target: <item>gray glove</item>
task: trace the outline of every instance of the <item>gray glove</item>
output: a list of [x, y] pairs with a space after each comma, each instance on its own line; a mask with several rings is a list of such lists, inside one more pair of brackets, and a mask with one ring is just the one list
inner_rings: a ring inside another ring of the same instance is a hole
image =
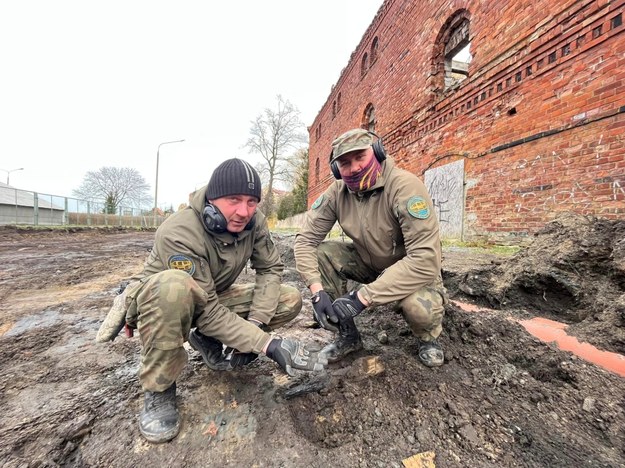
[[321, 371], [328, 362], [326, 356], [321, 352], [309, 350], [305, 345], [299, 342], [291, 340], [279, 338], [274, 338], [269, 344], [266, 353], [267, 356], [279, 364], [282, 369], [290, 376], [296, 375], [294, 369], [309, 371]]

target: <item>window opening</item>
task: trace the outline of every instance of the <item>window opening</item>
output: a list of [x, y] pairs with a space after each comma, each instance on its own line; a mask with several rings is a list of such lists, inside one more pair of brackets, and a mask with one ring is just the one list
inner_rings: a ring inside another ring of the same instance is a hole
[[375, 126], [376, 122], [375, 117], [375, 110], [373, 104], [368, 104], [365, 110], [363, 118], [363, 123], [362, 127], [371, 132], [375, 132]]
[[378, 49], [378, 37], [376, 36], [373, 40], [372, 42], [370, 56], [370, 63], [372, 64], [376, 61], [377, 57]]
[[366, 52], [363, 56], [361, 64], [361, 79], [365, 75], [368, 69], [368, 55]]
[[602, 26], [600, 25], [592, 30], [592, 38], [594, 39], [598, 37], [602, 34]]
[[548, 55], [548, 63], [553, 63], [556, 61], [557, 57], [557, 52], [555, 51]]
[[447, 18], [440, 30], [434, 44], [432, 60], [433, 68], [430, 83], [430, 89], [436, 93], [441, 93], [455, 88], [469, 76], [470, 67], [473, 57], [471, 53], [470, 32], [470, 12], [465, 9], [459, 9]]
[[571, 53], [571, 49], [570, 44], [565, 44], [562, 48], [562, 50], [561, 55], [564, 56], [568, 55]]
[[446, 56], [445, 63], [446, 76], [445, 77], [445, 87], [446, 89], [457, 85], [469, 76], [469, 65], [472, 60], [472, 56], [470, 52], [470, 43], [468, 43], [459, 51], [450, 57]]

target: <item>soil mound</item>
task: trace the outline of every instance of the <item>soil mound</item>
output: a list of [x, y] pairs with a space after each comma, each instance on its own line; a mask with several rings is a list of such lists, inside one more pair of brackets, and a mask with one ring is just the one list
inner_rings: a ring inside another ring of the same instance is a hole
[[548, 224], [536, 234], [532, 242], [517, 254], [497, 265], [478, 268], [465, 273], [457, 282], [457, 289], [474, 300], [490, 307], [509, 310], [518, 314], [533, 314], [551, 318], [571, 325], [571, 333], [601, 348], [621, 353], [625, 352], [625, 221], [613, 221], [571, 214], [565, 214]]

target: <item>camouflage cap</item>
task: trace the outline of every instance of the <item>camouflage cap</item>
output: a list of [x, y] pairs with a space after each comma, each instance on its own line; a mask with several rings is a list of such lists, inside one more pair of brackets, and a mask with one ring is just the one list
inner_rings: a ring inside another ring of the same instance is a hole
[[330, 163], [334, 162], [338, 158], [347, 153], [353, 151], [366, 149], [372, 145], [374, 139], [374, 135], [366, 130], [361, 128], [357, 128], [348, 131], [336, 138], [332, 143], [332, 152], [330, 156]]

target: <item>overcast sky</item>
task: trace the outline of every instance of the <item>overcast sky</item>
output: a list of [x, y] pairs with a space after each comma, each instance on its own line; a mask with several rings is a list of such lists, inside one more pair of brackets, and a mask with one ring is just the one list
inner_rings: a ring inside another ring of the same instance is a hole
[[207, 182], [213, 168], [223, 160], [235, 156], [253, 160], [244, 146], [253, 120], [267, 107], [274, 107], [278, 93], [298, 107], [304, 124], [310, 125], [384, 0], [323, 0], [300, 2], [291, 0], [191, 1], [116, 1], [18, 0], [0, 2], [0, 181], [6, 182], [7, 171], [24, 167], [10, 173], [10, 185], [22, 189], [67, 197], [80, 185], [87, 171], [107, 166], [136, 168], [154, 189], [157, 147], [162, 142], [185, 139], [183, 143], [162, 145], [160, 151], [158, 205], [166, 207], [186, 202], [188, 193]]

